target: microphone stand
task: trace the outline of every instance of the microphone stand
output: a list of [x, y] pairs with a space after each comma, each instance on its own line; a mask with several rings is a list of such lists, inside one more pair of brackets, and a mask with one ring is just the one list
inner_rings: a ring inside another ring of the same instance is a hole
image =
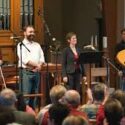
[[55, 51], [56, 57], [55, 56], [56, 60], [55, 58], [56, 62], [56, 68], [55, 79], [55, 81], [56, 79], [55, 84], [59, 84], [59, 80], [58, 71], [58, 62], [59, 52], [60, 48], [60, 43], [58, 43], [59, 45], [56, 45]]
[[[109, 87], [110, 84], [110, 71], [109, 66], [110, 66], [118, 72], [120, 72], [120, 71], [111, 61], [108, 57], [103, 56], [104, 59], [106, 63], [107, 71], [107, 83], [109, 88], [110, 86]], [[121, 77], [121, 76], [120, 75], [120, 77]]]
[[58, 75], [58, 68], [57, 64], [58, 54], [58, 47], [55, 51], [56, 56], [55, 54], [56, 58], [55, 60], [56, 60], [55, 64], [56, 62], [56, 72], [54, 77], [55, 81], [54, 79], [54, 85], [58, 84], [59, 79], [58, 78], [57, 73]]
[[23, 92], [23, 86], [22, 81], [23, 83], [23, 79], [22, 68], [23, 70], [22, 63], [22, 46], [24, 46], [29, 53], [30, 51], [22, 41], [20, 43], [20, 60], [21, 64], [20, 77], [20, 82], [21, 88], [21, 92]]
[[106, 79], [108, 88], [109, 86], [110, 88], [110, 72], [108, 60], [110, 60], [106, 57], [103, 57], [105, 61], [106, 67], [107, 76]]
[[[47, 92], [49, 90], [50, 92], [50, 88], [49, 77], [49, 71], [48, 58], [47, 59], [48, 56], [47, 55], [49, 47], [49, 45], [47, 41], [45, 47], [45, 52], [46, 56], [45, 54], [46, 60], [46, 65], [47, 63], [46, 70], [46, 80], [47, 84], [46, 88]], [[44, 16], [41, 12], [39, 8], [38, 12], [38, 16], [41, 16], [41, 21], [42, 19], [45, 29], [45, 33], [50, 37], [47, 37], [51, 40], [50, 41], [52, 40], [52, 36], [50, 32], [49, 28], [45, 20]], [[46, 96], [49, 97], [48, 93], [46, 93]], [[50, 102], [45, 102], [48, 103]], [[48, 100], [47, 99], [47, 101], [48, 101]]]
[[16, 84], [15, 89], [18, 89], [18, 84], [19, 86], [18, 82], [18, 78], [17, 75], [18, 77], [18, 72], [17, 59], [17, 43], [21, 42], [20, 41], [20, 40], [16, 38], [15, 40], [13, 37], [13, 41], [14, 40], [16, 44], [13, 46], [16, 46], [15, 53], [15, 62], [16, 74]]

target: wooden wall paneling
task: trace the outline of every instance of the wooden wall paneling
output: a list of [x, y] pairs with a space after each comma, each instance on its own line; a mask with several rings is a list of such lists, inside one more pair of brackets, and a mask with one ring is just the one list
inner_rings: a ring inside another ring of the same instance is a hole
[[3, 60], [7, 63], [11, 63], [9, 64], [15, 63], [13, 61], [15, 58], [13, 52], [14, 54], [14, 50], [12, 46], [7, 46], [9, 47], [5, 46], [1, 48], [1, 53], [2, 51]]
[[1, 30], [0, 33], [0, 47], [2, 52], [3, 60], [4, 61], [8, 61], [9, 63], [13, 63], [14, 61], [14, 51], [13, 47], [15, 43], [14, 42], [14, 41], [10, 39], [10, 35], [11, 36], [18, 30], [14, 31], [15, 26], [16, 28], [18, 27], [16, 22], [20, 22], [15, 19], [18, 18], [18, 17], [14, 15], [16, 11], [18, 14], [18, 6], [19, 0], [11, 0], [10, 7], [11, 5], [11, 13], [10, 22], [11, 20], [10, 25], [10, 30]]
[[13, 29], [13, 23], [14, 25], [13, 20], [14, 22], [13, 17], [14, 19], [13, 12], [14, 14], [13, 9], [14, 4], [13, 6], [14, 0], [11, 0], [11, 5], [10, 3], [11, 8], [10, 6], [11, 10], [12, 10], [10, 16], [11, 14], [10, 21], [11, 19], [10, 25], [10, 27], [11, 25], [10, 30], [0, 30], [0, 46], [3, 45], [11, 45], [12, 44], [12, 40], [11, 42], [10, 37], [13, 33], [12, 31]]
[[[34, 6], [35, 10], [34, 9], [35, 13], [34, 12], [35, 15], [34, 20], [35, 18], [35, 23], [36, 37], [36, 41], [40, 43], [41, 44], [43, 44], [44, 40], [43, 35], [43, 0], [36, 0], [35, 3], [35, 8]], [[40, 15], [37, 13], [40, 12]]]
[[[117, 30], [117, 0], [102, 0], [103, 8], [103, 14], [105, 22], [105, 31], [108, 38], [108, 42], [109, 58], [113, 61], [114, 59], [114, 51], [116, 42], [116, 38], [117, 34], [116, 36]], [[115, 75], [116, 75], [114, 70], [111, 66], [110, 75], [111, 87], [115, 87], [116, 83]]]
[[19, 35], [20, 31], [21, 31], [20, 26], [20, 8], [21, 0], [14, 0], [12, 3], [12, 14], [13, 18], [10, 20], [12, 20], [12, 24], [13, 28], [12, 26], [12, 32], [17, 35]]

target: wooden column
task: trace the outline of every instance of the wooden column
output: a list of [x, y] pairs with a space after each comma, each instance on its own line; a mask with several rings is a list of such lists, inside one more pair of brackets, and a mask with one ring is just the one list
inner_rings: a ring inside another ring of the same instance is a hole
[[[114, 48], [115, 50], [117, 31], [116, 32], [117, 28], [117, 0], [102, 0], [102, 3], [103, 11], [102, 11], [104, 19], [105, 30], [105, 34], [108, 38], [108, 42], [109, 58], [112, 60], [114, 60]], [[110, 76], [111, 86], [114, 87], [115, 87], [116, 83], [116, 78], [115, 80], [116, 76], [115, 78], [116, 73], [112, 67], [111, 68], [110, 72], [111, 76], [110, 74], [111, 78]]]

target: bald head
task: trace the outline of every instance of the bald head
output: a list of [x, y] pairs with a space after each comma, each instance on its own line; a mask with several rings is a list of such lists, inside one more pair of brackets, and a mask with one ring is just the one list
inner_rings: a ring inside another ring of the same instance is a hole
[[69, 90], [65, 93], [64, 97], [64, 101], [68, 104], [74, 107], [78, 107], [78, 106], [80, 103], [80, 97], [79, 93], [75, 90]]

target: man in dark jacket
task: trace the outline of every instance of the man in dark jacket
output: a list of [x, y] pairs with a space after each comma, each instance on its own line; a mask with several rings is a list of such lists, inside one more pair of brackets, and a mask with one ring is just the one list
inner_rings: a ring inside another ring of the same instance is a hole
[[121, 53], [122, 50], [125, 50], [125, 29], [122, 29], [121, 32], [121, 41], [116, 45], [115, 52], [115, 59], [117, 56], [116, 65], [119, 70], [120, 70], [119, 75], [121, 76], [119, 82], [120, 86], [120, 90], [121, 89], [125, 91], [125, 66], [121, 65], [123, 64], [117, 63], [121, 61], [119, 60], [123, 60], [118, 58], [118, 54]]

